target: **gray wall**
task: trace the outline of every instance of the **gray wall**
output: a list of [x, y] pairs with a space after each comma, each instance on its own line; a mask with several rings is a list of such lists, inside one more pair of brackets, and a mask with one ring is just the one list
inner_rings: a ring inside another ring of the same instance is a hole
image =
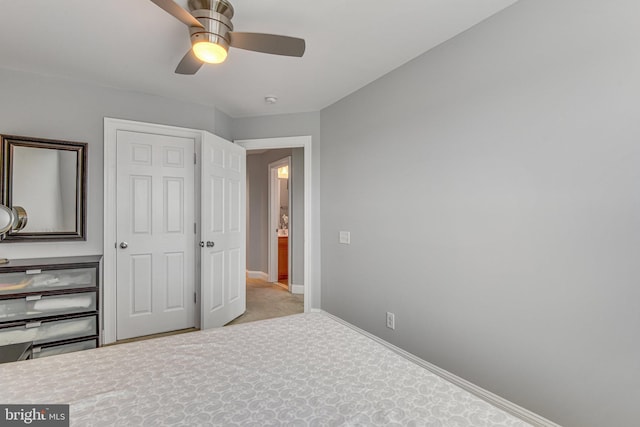
[[[305, 298], [308, 298], [312, 308], [319, 308], [321, 299], [320, 252], [321, 238], [320, 229], [320, 112], [306, 113], [247, 118], [237, 118], [232, 120], [231, 131], [234, 140], [312, 135], [312, 176], [311, 187], [312, 209], [310, 214], [311, 218], [311, 250], [309, 255], [312, 266], [309, 273], [313, 283], [311, 293], [305, 292]], [[297, 280], [295, 273], [293, 278]]]
[[[17, 258], [98, 254], [103, 253], [103, 117], [111, 117], [207, 130], [230, 139], [231, 119], [216, 109], [137, 93], [123, 91], [57, 78], [25, 73], [0, 68], [0, 133], [35, 137], [88, 142], [88, 237], [86, 242], [16, 243], [0, 243], [0, 257]], [[216, 131], [217, 126], [222, 132]]]
[[[634, 0], [521, 0], [515, 5], [391, 73], [321, 112], [322, 308], [484, 388], [565, 426], [640, 426], [640, 233], [640, 24], [640, 3]], [[396, 313], [396, 330], [385, 329], [385, 311]], [[350, 246], [337, 243], [340, 229], [352, 231]]]
[[215, 108], [214, 115], [214, 124], [212, 132], [221, 137], [229, 141], [233, 141], [232, 130], [232, 118], [221, 111]]

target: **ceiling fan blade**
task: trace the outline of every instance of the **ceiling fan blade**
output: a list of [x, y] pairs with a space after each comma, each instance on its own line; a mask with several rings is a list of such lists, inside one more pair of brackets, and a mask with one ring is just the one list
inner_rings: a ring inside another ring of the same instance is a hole
[[305, 51], [305, 42], [303, 39], [279, 35], [259, 33], [235, 32], [229, 32], [230, 40], [230, 46], [242, 49], [264, 53], [298, 57], [302, 57]]
[[194, 54], [192, 49], [189, 50], [184, 56], [178, 65], [175, 71], [176, 74], [192, 75], [196, 73], [200, 69], [203, 64]]
[[171, 0], [150, 0], [155, 4], [179, 20], [187, 26], [204, 28], [204, 26], [186, 10]]

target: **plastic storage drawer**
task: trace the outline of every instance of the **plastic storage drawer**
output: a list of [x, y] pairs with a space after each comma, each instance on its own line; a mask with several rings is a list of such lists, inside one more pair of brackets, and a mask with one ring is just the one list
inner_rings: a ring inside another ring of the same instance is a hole
[[26, 322], [22, 325], [4, 328], [0, 328], [0, 346], [5, 345], [23, 342], [32, 342], [36, 345], [48, 342], [60, 341], [89, 336], [98, 335], [96, 315], [80, 317], [39, 321]]
[[82, 292], [57, 295], [29, 295], [25, 297], [3, 300], [0, 306], [0, 322], [14, 321], [39, 317], [53, 316], [61, 314], [71, 314], [92, 311], [96, 311], [96, 292]]
[[40, 269], [28, 269], [23, 272], [16, 272], [0, 273], [0, 295], [7, 294], [41, 292], [51, 290], [84, 288], [97, 286], [96, 273], [96, 268], [78, 268], [74, 269], [48, 270], [43, 271]]
[[32, 358], [38, 358], [74, 352], [83, 350], [92, 349], [97, 347], [96, 339], [89, 340], [59, 345], [48, 347], [34, 347], [32, 351]]

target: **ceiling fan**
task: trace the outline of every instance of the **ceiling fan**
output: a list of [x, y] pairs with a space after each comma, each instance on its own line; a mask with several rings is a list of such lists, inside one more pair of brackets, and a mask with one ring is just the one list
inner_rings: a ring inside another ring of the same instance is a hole
[[234, 10], [231, 4], [226, 0], [189, 0], [188, 5], [190, 12], [171, 0], [150, 0], [154, 3], [189, 27], [192, 47], [185, 55], [177, 66], [175, 73], [192, 75], [196, 73], [204, 63], [221, 63], [226, 59], [229, 46], [242, 49], [272, 54], [297, 57], [301, 57], [305, 50], [305, 43], [303, 39], [279, 35], [259, 33], [234, 32], [231, 20], [234, 14]]

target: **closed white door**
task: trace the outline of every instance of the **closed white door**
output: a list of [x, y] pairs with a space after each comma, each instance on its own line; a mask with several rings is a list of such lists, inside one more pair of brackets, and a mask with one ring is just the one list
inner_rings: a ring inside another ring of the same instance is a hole
[[201, 282], [202, 298], [201, 309], [202, 329], [222, 326], [245, 312], [246, 305], [246, 152], [244, 148], [211, 134], [205, 133], [202, 143], [201, 179], [202, 191], [201, 219], [202, 225], [201, 241], [204, 245], [201, 250]]
[[192, 327], [195, 323], [194, 279], [195, 275], [194, 161], [195, 143], [194, 139], [151, 133], [118, 130], [116, 143], [117, 157], [116, 187], [117, 191], [116, 247], [117, 277], [116, 291], [117, 307], [116, 321], [117, 339], [122, 339]]

